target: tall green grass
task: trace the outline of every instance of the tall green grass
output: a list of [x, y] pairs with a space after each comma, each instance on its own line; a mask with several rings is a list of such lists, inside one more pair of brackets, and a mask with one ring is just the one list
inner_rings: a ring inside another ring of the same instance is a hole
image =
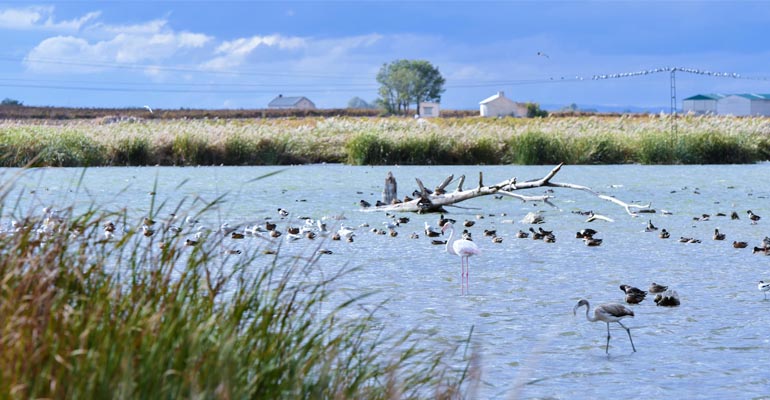
[[310, 117], [304, 118], [233, 120], [142, 120], [64, 121], [53, 124], [30, 121], [0, 121], [0, 148], [5, 156], [0, 161], [0, 165], [20, 167], [34, 158], [37, 166], [133, 165], [279, 165], [305, 163], [348, 163], [353, 165], [428, 164], [605, 164], [638, 163], [649, 164], [751, 163], [770, 159], [770, 119], [703, 116], [686, 116], [673, 120], [670, 116], [597, 116], [524, 119], [518, 118], [488, 119], [475, 117], [420, 120], [390, 117], [376, 118], [330, 118]]
[[[376, 310], [355, 319], [346, 316], [350, 309], [361, 307], [363, 296], [339, 302], [332, 294], [330, 285], [352, 269], [341, 267], [338, 273], [320, 279], [313, 249], [305, 256], [265, 255], [257, 248], [239, 255], [222, 254], [228, 244], [224, 236], [213, 234], [196, 246], [184, 246], [185, 236], [161, 228], [167, 221], [158, 221], [155, 234], [146, 238], [136, 224], [126, 222], [126, 212], [111, 214], [92, 209], [75, 216], [67, 209], [57, 218], [17, 215], [20, 227], [0, 235], [0, 379], [0, 392], [6, 398], [252, 398], [291, 399], [300, 398], [381, 399], [404, 398], [462, 398], [467, 372], [449, 367], [457, 349], [429, 350], [430, 339], [407, 334], [396, 337], [384, 333], [378, 326]], [[107, 219], [131, 229], [105, 241], [102, 231]]]

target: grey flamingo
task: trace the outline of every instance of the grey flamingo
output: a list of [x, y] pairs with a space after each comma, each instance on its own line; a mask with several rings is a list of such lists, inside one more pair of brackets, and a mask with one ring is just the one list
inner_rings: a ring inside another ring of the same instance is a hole
[[609, 324], [612, 322], [617, 322], [627, 332], [634, 352], [636, 352], [630, 332], [630, 329], [628, 328], [620, 322], [621, 319], [627, 317], [634, 317], [634, 311], [621, 304], [615, 303], [607, 303], [598, 305], [594, 310], [594, 315], [592, 318], [589, 313], [590, 309], [590, 305], [588, 301], [582, 298], [573, 309], [573, 314], [576, 315], [577, 309], [582, 306], [586, 306], [586, 319], [591, 322], [601, 321], [607, 323], [607, 334], [606, 353], [609, 355], [608, 351], [610, 339], [611, 338]]

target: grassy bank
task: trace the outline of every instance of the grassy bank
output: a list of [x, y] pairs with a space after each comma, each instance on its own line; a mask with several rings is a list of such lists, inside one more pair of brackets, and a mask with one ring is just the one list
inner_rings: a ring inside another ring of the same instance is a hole
[[[3, 398], [58, 398], [77, 399], [100, 398], [174, 398], [269, 399], [324, 398], [331, 399], [460, 398], [465, 372], [447, 366], [454, 350], [426, 350], [432, 344], [429, 338], [383, 336], [375, 311], [353, 319], [345, 316], [351, 308], [360, 315], [361, 298], [333, 302], [329, 287], [347, 270], [319, 279], [313, 249], [303, 258], [266, 255], [257, 248], [247, 254], [223, 253], [223, 235], [212, 234], [194, 246], [185, 246], [185, 237], [155, 223], [151, 237], [142, 233], [141, 223], [124, 222], [122, 214], [107, 214], [94, 210], [75, 217], [65, 210], [54, 216], [18, 215], [15, 228], [0, 234], [0, 364], [0, 392]], [[103, 232], [107, 220], [119, 222], [112, 239], [106, 240]]]
[[518, 119], [446, 118], [427, 120], [395, 118], [325, 118], [158, 120], [133, 119], [118, 121], [112, 118], [53, 122], [49, 121], [10, 120], [0, 123], [0, 166], [22, 166], [30, 162], [37, 166], [166, 165], [271, 165], [326, 162], [360, 165], [377, 164], [552, 164], [560, 162], [571, 164], [615, 164], [619, 163], [672, 164], [748, 163], [770, 159], [770, 119], [705, 116], [677, 117], [675, 131], [670, 116], [591, 116], [535, 119]]

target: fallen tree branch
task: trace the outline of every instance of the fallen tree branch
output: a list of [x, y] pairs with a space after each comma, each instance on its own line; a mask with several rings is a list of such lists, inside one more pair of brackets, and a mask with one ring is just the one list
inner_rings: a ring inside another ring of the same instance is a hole
[[461, 189], [466, 175], [460, 176], [457, 190], [451, 193], [446, 193], [444, 189], [452, 181], [453, 176], [446, 178], [437, 188], [436, 192], [428, 192], [421, 180], [416, 178], [420, 191], [419, 197], [406, 202], [364, 208], [363, 211], [412, 212], [446, 212], [443, 207], [451, 205], [474, 198], [494, 194], [498, 194], [516, 198], [522, 201], [541, 201], [552, 206], [550, 199], [554, 197], [548, 195], [534, 196], [521, 195], [512, 192], [546, 186], [584, 191], [604, 200], [612, 202], [623, 207], [630, 216], [637, 216], [635, 212], [631, 211], [632, 208], [639, 209], [649, 208], [649, 204], [645, 205], [630, 204], [609, 196], [597, 192], [588, 187], [570, 183], [551, 182], [552, 178], [558, 173], [563, 164], [563, 162], [555, 167], [540, 179], [518, 182], [516, 177], [504, 181], [494, 185], [488, 186], [483, 186], [483, 174], [479, 173], [479, 187], [466, 190]]
[[567, 183], [549, 182], [544, 186], [566, 188], [584, 191], [589, 193], [603, 200], [609, 201], [619, 205], [623, 207], [629, 215], [634, 216], [634, 217], [638, 215], [636, 212], [632, 212], [630, 208], [643, 209], [649, 208], [650, 204], [644, 205], [630, 204], [622, 201], [616, 198], [598, 193], [591, 189], [587, 187], [579, 185]]

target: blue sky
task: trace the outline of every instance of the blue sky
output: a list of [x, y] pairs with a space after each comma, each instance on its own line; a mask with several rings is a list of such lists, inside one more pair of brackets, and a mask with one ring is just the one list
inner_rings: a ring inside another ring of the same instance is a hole
[[383, 64], [399, 59], [429, 60], [446, 79], [442, 109], [477, 109], [479, 101], [501, 90], [516, 101], [533, 101], [549, 107], [574, 103], [580, 106], [630, 106], [668, 109], [670, 102], [670, 72], [594, 80], [593, 76], [678, 67], [740, 75], [736, 78], [676, 72], [677, 100], [699, 93], [770, 93], [770, 1], [429, 1], [303, 1], [173, 0], [72, 1], [0, 1], [0, 98], [18, 99], [27, 105], [90, 107], [217, 108], [264, 108], [277, 94], [308, 97], [320, 108], [344, 107], [354, 95], [370, 102], [377, 98], [376, 73]]

